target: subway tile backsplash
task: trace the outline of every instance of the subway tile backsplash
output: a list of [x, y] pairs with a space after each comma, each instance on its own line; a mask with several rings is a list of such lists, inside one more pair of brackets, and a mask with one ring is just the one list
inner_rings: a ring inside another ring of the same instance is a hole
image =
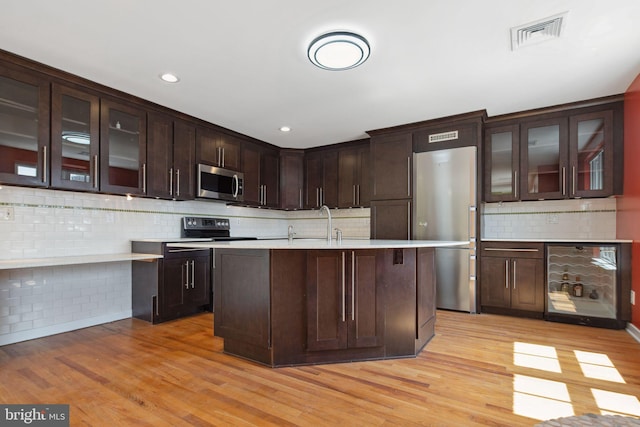
[[484, 203], [481, 208], [482, 222], [482, 239], [489, 239], [573, 239], [597, 239], [607, 240], [616, 238], [616, 198], [604, 198], [602, 199], [577, 199], [553, 201], [516, 202], [494, 203]]
[[[230, 218], [232, 236], [248, 236], [268, 238], [286, 238], [289, 224], [293, 226], [297, 237], [324, 237], [326, 232], [326, 218], [319, 216], [318, 211], [285, 211], [228, 206], [220, 202], [191, 201], [179, 202], [118, 196], [7, 186], [1, 186], [0, 191], [0, 207], [13, 209], [14, 220], [0, 220], [0, 259], [14, 259], [130, 252], [130, 240], [150, 238], [175, 238], [180, 236], [180, 219], [185, 216], [210, 216]], [[0, 345], [16, 342], [131, 317], [131, 266], [129, 262], [118, 262], [28, 269], [0, 270]], [[332, 210], [333, 226], [343, 230], [344, 238], [369, 238], [369, 209]]]

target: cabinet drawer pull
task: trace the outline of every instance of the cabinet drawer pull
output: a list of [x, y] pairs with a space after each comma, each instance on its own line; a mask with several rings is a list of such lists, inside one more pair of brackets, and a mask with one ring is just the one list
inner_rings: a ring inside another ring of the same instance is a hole
[[495, 248], [489, 247], [487, 248], [483, 248], [484, 251], [491, 251], [510, 252], [539, 252], [539, 249], [531, 248]]

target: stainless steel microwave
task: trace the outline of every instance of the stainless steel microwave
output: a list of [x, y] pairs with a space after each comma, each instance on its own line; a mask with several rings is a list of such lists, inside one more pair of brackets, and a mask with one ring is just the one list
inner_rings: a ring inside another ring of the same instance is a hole
[[203, 164], [198, 164], [197, 173], [197, 197], [204, 198], [231, 201], [244, 201], [243, 190], [243, 174], [239, 172]]

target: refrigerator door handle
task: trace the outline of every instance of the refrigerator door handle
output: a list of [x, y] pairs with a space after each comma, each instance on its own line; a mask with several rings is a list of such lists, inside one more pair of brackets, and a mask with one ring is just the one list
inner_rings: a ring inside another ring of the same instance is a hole
[[[470, 242], [476, 242], [476, 214], [477, 210], [476, 206], [470, 205], [468, 213], [468, 236]], [[475, 248], [475, 244], [471, 245]]]

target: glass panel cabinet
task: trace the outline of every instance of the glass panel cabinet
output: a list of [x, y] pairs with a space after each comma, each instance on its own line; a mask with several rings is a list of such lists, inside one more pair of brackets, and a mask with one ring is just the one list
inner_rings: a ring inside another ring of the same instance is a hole
[[485, 175], [485, 197], [486, 201], [507, 201], [518, 200], [520, 195], [519, 182], [520, 184], [519, 169], [519, 127], [516, 125], [487, 129], [485, 133], [485, 169], [487, 172]]
[[566, 168], [566, 151], [562, 149], [561, 141], [566, 141], [567, 129], [566, 120], [555, 120], [522, 124], [522, 131], [523, 140], [521, 165], [523, 184], [523, 193], [521, 199], [526, 200], [561, 198], [565, 196], [567, 183]]
[[0, 66], [0, 182], [22, 185], [39, 186], [48, 186], [48, 181], [49, 113], [49, 85], [47, 81], [23, 72], [16, 72]]
[[99, 187], [98, 177], [99, 139], [99, 97], [90, 94], [54, 84], [52, 96], [52, 125], [51, 184], [55, 187], [74, 189], [88, 191], [98, 191]]
[[547, 244], [547, 289], [546, 316], [548, 320], [556, 320], [603, 327], [618, 327], [625, 324], [621, 316], [626, 310], [623, 306], [621, 290], [621, 263], [619, 245], [613, 244]]
[[146, 194], [146, 116], [145, 112], [127, 105], [118, 104], [107, 100], [102, 100], [101, 109], [101, 165], [100, 169], [101, 191], [123, 194], [129, 193], [142, 195]]

